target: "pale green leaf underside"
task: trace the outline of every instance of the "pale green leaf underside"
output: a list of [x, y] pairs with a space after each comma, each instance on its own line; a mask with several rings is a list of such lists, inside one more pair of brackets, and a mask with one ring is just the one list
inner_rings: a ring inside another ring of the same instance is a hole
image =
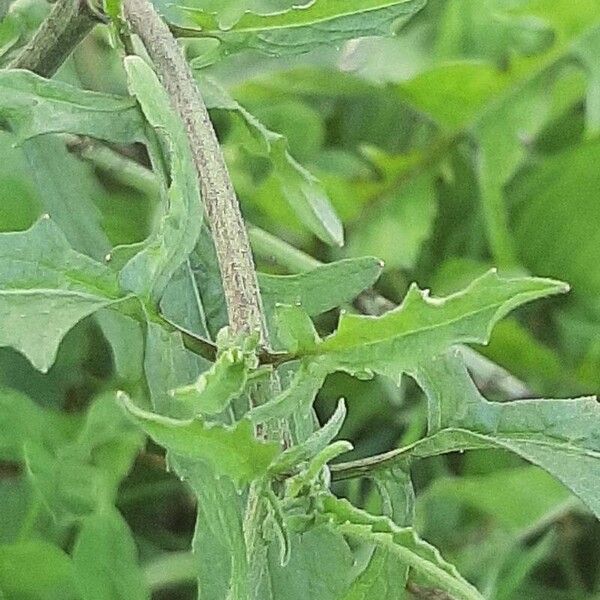
[[198, 415], [212, 415], [217, 414], [225, 410], [231, 401], [242, 393], [247, 382], [249, 370], [246, 358], [241, 350], [234, 348], [223, 352], [209, 370], [201, 374], [195, 383], [187, 386], [175, 389], [171, 393], [175, 402], [179, 403], [185, 414], [192, 417]]
[[144, 140], [144, 124], [142, 116], [134, 100], [130, 98], [83, 90], [59, 81], [47, 80], [31, 72], [22, 70], [5, 70], [0, 72], [0, 120], [4, 120], [20, 141], [45, 133], [71, 133], [99, 138], [116, 143], [129, 143]]
[[377, 517], [354, 507], [346, 500], [323, 494], [321, 498], [324, 516], [331, 518], [337, 529], [347, 536], [371, 542], [394, 555], [400, 563], [411, 568], [419, 577], [424, 579], [434, 586], [445, 590], [458, 600], [482, 600], [482, 597], [476, 589], [463, 578], [454, 566], [444, 560], [437, 549], [420, 539], [412, 528], [401, 528], [385, 517]]
[[319, 45], [338, 45], [350, 39], [369, 36], [392, 35], [394, 23], [401, 19], [406, 19], [421, 9], [426, 3], [422, 0], [347, 0], [334, 2], [327, 0], [315, 0], [307, 4], [273, 15], [245, 14], [228, 30], [222, 29], [214, 15], [196, 9], [181, 7], [189, 17], [184, 24], [193, 23], [193, 27], [198, 29], [200, 35], [209, 35], [221, 41], [224, 51], [231, 53], [246, 49], [255, 50], [271, 56], [287, 56], [309, 52]]
[[252, 424], [247, 420], [243, 420], [230, 427], [216, 423], [207, 423], [199, 418], [184, 420], [174, 419], [146, 411], [136, 406], [124, 393], [120, 392], [118, 397], [132, 417], [153, 440], [174, 454], [186, 458], [205, 461], [211, 464], [217, 474], [228, 476], [240, 485], [247, 483], [265, 474], [269, 465], [278, 452], [278, 444], [262, 442], [255, 438]]
[[490, 402], [481, 396], [457, 355], [439, 357], [420, 367], [414, 375], [428, 396], [431, 436], [416, 443], [410, 451], [414, 455], [431, 455], [461, 449], [485, 447], [499, 447], [515, 453], [546, 470], [573, 491], [600, 518], [600, 403], [593, 397], [562, 400], [537, 399], [502, 403]]
[[157, 302], [170, 279], [192, 251], [199, 236], [203, 215], [198, 179], [189, 144], [182, 122], [173, 111], [167, 95], [150, 66], [140, 58], [132, 56], [125, 59], [129, 88], [140, 104], [148, 122], [164, 140], [166, 162], [169, 166], [171, 182], [169, 189], [165, 193], [163, 213], [153, 233], [146, 242], [143, 249], [126, 264], [121, 273], [120, 279], [123, 286], [139, 295], [152, 297]]
[[44, 372], [53, 364], [60, 342], [64, 336], [77, 322], [96, 311], [123, 300], [115, 276], [109, 268], [71, 249], [63, 235], [50, 219], [43, 218], [27, 231], [0, 234], [0, 346], [11, 346], [26, 356], [36, 368]]
[[315, 343], [312, 348], [304, 348], [302, 354], [319, 362], [328, 370], [345, 370], [351, 373], [375, 372], [398, 379], [402, 372], [415, 368], [455, 344], [464, 343], [486, 343], [494, 324], [513, 309], [525, 303], [550, 295], [567, 291], [569, 286], [553, 280], [534, 278], [502, 279], [492, 269], [462, 291], [445, 298], [433, 298], [413, 284], [399, 307], [379, 317], [343, 314], [336, 332], [323, 340]]

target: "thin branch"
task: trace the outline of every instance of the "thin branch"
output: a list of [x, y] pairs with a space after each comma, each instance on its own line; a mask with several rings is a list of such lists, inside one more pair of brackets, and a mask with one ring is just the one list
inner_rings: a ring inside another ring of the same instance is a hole
[[266, 327], [262, 313], [260, 295], [250, 246], [238, 203], [220, 146], [206, 108], [190, 69], [174, 37], [148, 0], [125, 0], [124, 7], [126, 18], [142, 41], [156, 68], [157, 73], [185, 127], [200, 180], [204, 205], [215, 244], [222, 279], [230, 326], [234, 333], [245, 333], [255, 330], [261, 331], [263, 343], [267, 343]]
[[125, 186], [133, 188], [150, 197], [159, 197], [160, 189], [158, 180], [153, 172], [138, 162], [114, 150], [105, 144], [94, 139], [72, 135], [65, 135], [67, 149], [81, 159], [91, 164], [96, 168], [109, 176], [114, 180]]
[[397, 463], [403, 455], [409, 456], [406, 448], [399, 448], [383, 453], [352, 461], [331, 464], [330, 467], [332, 481], [340, 481], [368, 476], [379, 470], [385, 469]]
[[25, 69], [47, 78], [52, 77], [77, 46], [91, 31], [98, 22], [105, 21], [102, 14], [93, 8], [90, 0], [58, 0], [32, 38], [28, 43], [7, 67], [14, 69]]

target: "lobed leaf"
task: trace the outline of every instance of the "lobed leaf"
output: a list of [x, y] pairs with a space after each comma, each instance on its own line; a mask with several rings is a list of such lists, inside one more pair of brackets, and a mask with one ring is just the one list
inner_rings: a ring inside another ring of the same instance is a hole
[[354, 374], [376, 372], [399, 380], [402, 372], [415, 368], [457, 343], [487, 343], [492, 326], [510, 311], [524, 303], [546, 296], [567, 291], [569, 286], [552, 280], [532, 278], [502, 279], [492, 270], [476, 280], [464, 290], [445, 298], [430, 298], [428, 293], [412, 285], [401, 305], [380, 317], [363, 316], [343, 313], [337, 331], [323, 340], [318, 340], [310, 347], [305, 343], [300, 352], [307, 358], [320, 363], [327, 371], [344, 370]]
[[280, 13], [267, 15], [246, 13], [228, 29], [223, 29], [215, 16], [200, 9], [182, 6], [182, 10], [188, 15], [199, 35], [217, 38], [222, 43], [222, 51], [229, 54], [243, 50], [255, 50], [270, 56], [289, 56], [308, 52], [321, 45], [339, 45], [348, 40], [360, 37], [384, 35], [392, 35], [395, 22], [407, 20], [426, 4], [421, 0], [346, 0], [342, 3], [323, 0], [314, 0], [303, 5], [293, 7]]
[[330, 518], [338, 530], [347, 536], [371, 542], [386, 551], [397, 557], [398, 561], [413, 571], [419, 577], [431, 584], [448, 592], [457, 600], [482, 600], [482, 597], [476, 589], [461, 576], [454, 566], [444, 560], [437, 549], [418, 538], [413, 528], [401, 528], [385, 517], [376, 517], [351, 505], [347, 500], [324, 494], [320, 498], [323, 516]]
[[199, 418], [184, 420], [174, 419], [146, 411], [134, 405], [125, 393], [119, 392], [119, 398], [124, 407], [138, 425], [156, 442], [176, 455], [191, 459], [205, 461], [212, 465], [216, 472], [221, 475], [226, 475], [233, 479], [238, 485], [242, 485], [260, 477], [265, 474], [269, 465], [278, 453], [278, 444], [262, 442], [255, 438], [251, 422], [247, 420], [240, 421], [231, 427], [215, 423], [208, 424]]
[[94, 200], [101, 193], [100, 185], [89, 167], [70, 154], [62, 139], [55, 135], [44, 135], [25, 141], [22, 147], [23, 154], [32, 172], [32, 181], [38, 192], [42, 209], [60, 228], [74, 250], [81, 252], [99, 261], [104, 260], [111, 247], [110, 241], [103, 227], [102, 216]]
[[270, 275], [262, 273], [258, 275], [263, 303], [267, 313], [274, 312], [276, 304], [293, 305], [299, 304], [308, 315], [315, 316], [351, 301], [362, 291], [372, 286], [383, 271], [383, 263], [375, 257], [361, 257], [332, 262], [298, 274], [290, 275]]
[[88, 315], [122, 301], [124, 297], [119, 288], [116, 277], [108, 267], [72, 250], [62, 233], [50, 219], [43, 218], [27, 231], [0, 234], [0, 346], [11, 346], [25, 355], [38, 370], [46, 372], [54, 362], [62, 338], [77, 323]]
[[140, 142], [145, 139], [143, 118], [134, 100], [131, 98], [84, 90], [60, 81], [44, 79], [28, 70], [0, 70], [0, 87], [2, 91], [0, 98], [0, 121], [4, 122], [20, 142], [42, 134], [53, 133], [70, 133], [98, 138], [116, 143], [124, 143]]

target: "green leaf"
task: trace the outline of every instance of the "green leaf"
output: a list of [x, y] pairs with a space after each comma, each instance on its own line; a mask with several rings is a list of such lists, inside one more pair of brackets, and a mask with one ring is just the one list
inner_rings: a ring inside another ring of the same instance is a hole
[[204, 415], [215, 415], [225, 410], [231, 401], [242, 393], [247, 383], [250, 365], [248, 357], [241, 349], [233, 348], [221, 353], [211, 368], [207, 371], [201, 374], [197, 381], [193, 384], [176, 389], [171, 392], [174, 400], [184, 406], [189, 416]]
[[84, 600], [144, 600], [150, 597], [143, 574], [138, 564], [136, 546], [127, 524], [118, 512], [111, 507], [86, 518], [76, 540], [73, 552], [73, 562], [77, 575], [77, 583]]
[[76, 575], [71, 559], [58, 547], [47, 542], [37, 540], [10, 545], [0, 546], [0, 594], [4, 594], [3, 598], [10, 599], [71, 600], [82, 600], [76, 589]]
[[197, 520], [192, 544], [196, 562], [198, 582], [202, 600], [223, 600], [231, 598], [246, 600], [248, 596], [248, 570], [246, 546], [242, 524], [244, 505], [243, 498], [238, 492], [233, 482], [227, 477], [220, 476], [205, 462], [171, 455], [170, 461], [179, 476], [190, 485], [198, 500]]
[[[204, 306], [199, 287], [194, 276], [191, 264], [191, 257], [182, 263], [169, 282], [160, 300], [160, 313], [169, 320], [202, 337], [209, 338], [208, 324]], [[198, 245], [191, 255], [196, 254]]]
[[[24, 458], [28, 476], [41, 501], [60, 526], [70, 525], [114, 503], [121, 480], [127, 475], [144, 442], [144, 437], [116, 403], [114, 393], [106, 393], [94, 399], [80, 425], [79, 430], [72, 426], [66, 431], [53, 432], [53, 437], [47, 434], [31, 440], [24, 440]], [[40, 424], [46, 429], [54, 423], [49, 419]]]
[[383, 267], [382, 261], [374, 257], [361, 257], [332, 262], [298, 274], [278, 276], [261, 273], [258, 274], [262, 300], [267, 314], [275, 312], [275, 304], [294, 305], [299, 304], [308, 315], [315, 316], [351, 301], [362, 291], [372, 286], [381, 274]]
[[[570, 147], [563, 151], [546, 157], [538, 164], [536, 169], [519, 180], [513, 190], [512, 199], [515, 206], [515, 235], [524, 264], [529, 268], [567, 278], [579, 300], [589, 305], [600, 291], [600, 274], [595, 239], [600, 212], [597, 205], [596, 188], [599, 178], [594, 166], [600, 157], [600, 141], [594, 140]], [[577, 244], [570, 243], [565, 231], [577, 232]]]
[[[414, 269], [423, 245], [432, 234], [437, 210], [435, 194], [435, 180], [436, 170], [425, 168], [421, 174], [409, 178], [410, 170], [417, 159], [412, 155], [391, 156], [376, 148], [369, 148], [362, 151], [370, 160], [377, 175], [376, 180], [353, 181], [356, 176], [352, 174], [352, 204], [363, 208], [348, 236], [348, 252], [353, 255], [373, 254], [381, 259], [388, 269]], [[363, 217], [368, 213], [368, 218]]]
[[0, 234], [0, 346], [10, 346], [23, 353], [39, 371], [46, 372], [54, 362], [62, 338], [80, 320], [96, 311], [122, 301], [123, 297], [119, 289], [115, 276], [109, 268], [71, 249], [61, 232], [51, 220], [42, 217], [29, 231]]
[[411, 525], [414, 519], [415, 505], [415, 493], [409, 471], [399, 466], [388, 470], [378, 471], [373, 474], [373, 480], [376, 486], [382, 501], [382, 511], [383, 515], [389, 517], [393, 522], [402, 527]]
[[246, 13], [227, 30], [223, 29], [213, 15], [198, 9], [181, 7], [189, 16], [201, 35], [209, 35], [221, 40], [223, 52], [231, 53], [246, 49], [255, 50], [271, 56], [288, 56], [308, 52], [321, 45], [329, 45], [336, 46], [347, 40], [366, 36], [389, 35], [393, 34], [393, 25], [399, 21], [405, 21], [422, 8], [425, 3], [419, 0], [347, 0], [341, 5], [322, 0], [314, 0], [308, 4], [293, 7], [278, 14], [268, 15]]
[[205, 223], [201, 230], [197, 245], [190, 257], [189, 261], [196, 289], [201, 302], [206, 321], [207, 330], [213, 340], [221, 329], [228, 325], [227, 309], [222, 300], [224, 293], [215, 249], [211, 234]]
[[143, 376], [144, 346], [143, 329], [142, 324], [127, 315], [111, 310], [102, 310], [95, 314], [95, 318], [111, 348], [113, 363], [116, 375], [122, 380], [131, 383], [140, 382]]
[[342, 427], [346, 414], [345, 402], [341, 398], [336, 409], [332, 416], [324, 426], [313, 433], [307, 440], [288, 449], [281, 454], [273, 463], [270, 468], [271, 472], [276, 473], [285, 472], [293, 468], [302, 463], [310, 460], [324, 450], [337, 435]]
[[82, 163], [69, 153], [62, 139], [52, 135], [46, 135], [25, 141], [22, 150], [32, 172], [32, 182], [36, 187], [42, 209], [59, 227], [73, 248], [97, 260], [104, 260], [112, 246], [104, 229], [100, 212], [94, 201], [102, 192], [99, 184], [88, 165]]
[[291, 552], [291, 538], [289, 529], [285, 521], [285, 517], [281, 501], [270, 488], [266, 490], [265, 499], [275, 532], [280, 548], [280, 566], [285, 567], [289, 563]]
[[33, 442], [53, 445], [64, 436], [69, 434], [74, 423], [68, 416], [60, 412], [40, 407], [27, 396], [15, 390], [3, 389], [0, 393], [0, 412], [2, 416], [2, 428], [0, 428], [0, 459], [10, 461], [22, 461], [25, 444]]
[[296, 371], [290, 384], [279, 394], [266, 403], [251, 409], [247, 416], [254, 422], [259, 423], [264, 422], [270, 419], [285, 418], [296, 412], [305, 420], [311, 419], [310, 409], [318, 392], [322, 386], [327, 373], [320, 365], [307, 361], [303, 361]]
[[209, 362], [190, 352], [185, 348], [179, 332], [170, 332], [157, 324], [151, 322], [147, 324], [144, 357], [144, 371], [149, 390], [153, 408], [156, 412], [176, 418], [188, 416], [184, 407], [174, 403], [170, 392], [174, 389], [190, 384], [198, 378], [200, 374], [211, 367]]
[[413, 529], [399, 527], [385, 517], [376, 517], [354, 507], [346, 500], [324, 495], [321, 498], [323, 516], [330, 518], [340, 532], [349, 537], [373, 543], [397, 557], [400, 562], [411, 569], [419, 578], [450, 593], [456, 600], [482, 600], [482, 597], [474, 587], [461, 577], [456, 568], [444, 560], [437, 549], [418, 538]]
[[354, 573], [354, 558], [342, 535], [329, 525], [319, 525], [299, 535], [295, 533], [290, 535], [290, 559], [286, 566], [281, 567], [279, 551], [276, 543], [269, 546], [269, 563], [268, 572], [264, 575], [262, 587], [258, 591], [257, 597], [266, 600], [278, 600], [282, 598], [289, 600], [304, 600], [308, 598], [322, 600], [339, 600], [352, 581]]
[[49, 450], [34, 443], [25, 446], [25, 463], [29, 479], [44, 506], [59, 526], [64, 527], [74, 524], [84, 517], [91, 515], [97, 508], [99, 503], [106, 503], [111, 500], [107, 494], [102, 470], [72, 455], [62, 455], [60, 449]]
[[406, 585], [408, 574], [408, 568], [400, 562], [393, 552], [385, 548], [377, 547], [373, 552], [367, 566], [352, 584], [346, 595], [340, 600], [369, 600], [373, 598], [380, 600], [396, 600], [404, 597], [404, 589]]
[[252, 154], [269, 159], [273, 166], [272, 177], [280, 194], [306, 227], [322, 240], [330, 245], [339, 246], [343, 245], [343, 231], [341, 223], [318, 180], [290, 154], [287, 139], [282, 135], [266, 128], [263, 124], [236, 101], [212, 79], [201, 77], [199, 83], [208, 108], [230, 111], [238, 116], [243, 126], [242, 130], [238, 130], [240, 144]]
[[[166, 149], [164, 160], [170, 167], [170, 187], [164, 195], [164, 210], [154, 232], [146, 242], [145, 247], [130, 260], [121, 271], [120, 280], [123, 286], [141, 296], [148, 297], [157, 302], [172, 276], [193, 250], [199, 236], [202, 220], [202, 209], [198, 179], [187, 137], [182, 123], [173, 110], [167, 95], [150, 66], [138, 57], [130, 56], [125, 59], [125, 67], [128, 77], [128, 83], [131, 93], [136, 96], [149, 123], [163, 141]], [[152, 156], [154, 163], [161, 160], [156, 156]]]
[[415, 377], [427, 394], [429, 406], [429, 426], [430, 436], [416, 443], [410, 452], [415, 455], [437, 454], [454, 450], [485, 447], [497, 447], [511, 451], [547, 471], [574, 492], [596, 515], [600, 517], [600, 497], [596, 483], [600, 478], [600, 439], [597, 432], [597, 425], [600, 419], [600, 406], [595, 398], [586, 398], [563, 400], [531, 400], [502, 403], [490, 402], [480, 395], [457, 354], [434, 358], [416, 370]]
[[134, 100], [130, 98], [83, 90], [59, 81], [45, 79], [31, 72], [22, 70], [2, 70], [0, 74], [0, 87], [2, 91], [0, 98], [0, 120], [4, 121], [21, 142], [41, 134], [65, 132], [89, 136], [117, 143], [139, 142], [144, 140], [144, 122]]
[[401, 305], [380, 317], [371, 317], [343, 313], [337, 331], [325, 339], [314, 344], [312, 348], [304, 347], [302, 352], [307, 358], [320, 363], [326, 370], [345, 370], [352, 374], [376, 372], [398, 380], [402, 372], [414, 368], [457, 343], [487, 343], [492, 326], [510, 311], [524, 303], [549, 295], [567, 291], [569, 286], [552, 280], [531, 278], [502, 279], [492, 270], [476, 280], [464, 290], [445, 298], [430, 298], [427, 291], [423, 291], [412, 285]]
[[[467, 54], [466, 59], [481, 58], [481, 47], [494, 38], [504, 47], [511, 36], [499, 34], [506, 22], [520, 19], [520, 23], [536, 23], [540, 34], [554, 43], [542, 42], [532, 56], [518, 57], [512, 52], [517, 40], [510, 44], [511, 56], [506, 47], [490, 53], [498, 66], [494, 68], [483, 62], [470, 60], [456, 64], [440, 64], [399, 86], [400, 92], [417, 108], [430, 114], [445, 129], [439, 140], [450, 148], [466, 134], [474, 141], [478, 149], [470, 158], [479, 180], [479, 191], [489, 243], [498, 266], [514, 267], [517, 258], [509, 227], [509, 217], [504, 198], [504, 187], [530, 152], [526, 140], [533, 139], [552, 116], [557, 115], [579, 100], [580, 85], [570, 65], [575, 57], [589, 66], [585, 48], [592, 54], [598, 25], [598, 6], [594, 0], [584, 2], [578, 6], [577, 17], [566, 0], [542, 0], [512, 7], [506, 18], [498, 20], [498, 14], [504, 7], [493, 2], [482, 8], [481, 3], [448, 3], [448, 12], [452, 13], [449, 37], [454, 37], [454, 27], [464, 28], [453, 47], [447, 52], [443, 31], [440, 41], [442, 58], [456, 59], [457, 54]], [[596, 72], [588, 67], [589, 90], [595, 89]], [[481, 36], [472, 52], [464, 52], [476, 36]], [[590, 101], [588, 119], [594, 119], [595, 103]], [[482, 14], [493, 12], [493, 18], [482, 18]], [[489, 28], [492, 21], [498, 21], [495, 27]]]
[[218, 474], [227, 475], [240, 485], [247, 483], [265, 474], [268, 467], [278, 452], [278, 444], [262, 442], [255, 438], [252, 424], [247, 420], [240, 421], [231, 427], [215, 423], [208, 424], [199, 418], [184, 420], [179, 420], [166, 417], [140, 409], [121, 391], [118, 397], [131, 416], [153, 440], [175, 454], [189, 459], [208, 461]]

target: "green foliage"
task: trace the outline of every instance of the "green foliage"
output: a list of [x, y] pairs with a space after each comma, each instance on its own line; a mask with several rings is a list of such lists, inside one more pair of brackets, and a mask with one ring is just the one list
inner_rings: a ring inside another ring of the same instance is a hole
[[323, 0], [313, 0], [307, 3], [291, 7], [281, 12], [265, 15], [248, 12], [240, 16], [236, 22], [224, 27], [215, 16], [202, 10], [182, 7], [201, 34], [217, 38], [223, 46], [223, 52], [230, 53], [249, 49], [259, 51], [270, 56], [282, 56], [305, 53], [320, 45], [335, 45], [347, 40], [365, 36], [386, 35], [392, 33], [392, 25], [400, 18], [406, 19], [422, 8], [424, 3], [418, 0], [386, 0], [350, 1], [339, 7]]
[[49, 218], [43, 218], [28, 231], [21, 233], [4, 233], [0, 241], [0, 252], [4, 268], [0, 304], [0, 318], [3, 324], [0, 345], [13, 347], [24, 354], [34, 366], [45, 373], [54, 361], [61, 340], [70, 329], [83, 318], [102, 308], [108, 307], [121, 299], [115, 276], [109, 268], [73, 251], [56, 225]]
[[[113, 600], [160, 598], [214, 600], [410, 600], [415, 597], [505, 600], [546, 598], [591, 600], [600, 594], [600, 408], [594, 395], [600, 384], [600, 287], [598, 178], [600, 3], [596, 0], [302, 0], [200, 0], [156, 3], [179, 41], [208, 108], [251, 236], [268, 342], [257, 334], [231, 336], [222, 276], [186, 129], [161, 83], [160, 68], [129, 38], [120, 1], [105, 2], [113, 26], [95, 28], [51, 81], [24, 70], [0, 69], [0, 584], [0, 599]], [[0, 61], [6, 65], [20, 51], [47, 9], [43, 2], [0, 2]]]

